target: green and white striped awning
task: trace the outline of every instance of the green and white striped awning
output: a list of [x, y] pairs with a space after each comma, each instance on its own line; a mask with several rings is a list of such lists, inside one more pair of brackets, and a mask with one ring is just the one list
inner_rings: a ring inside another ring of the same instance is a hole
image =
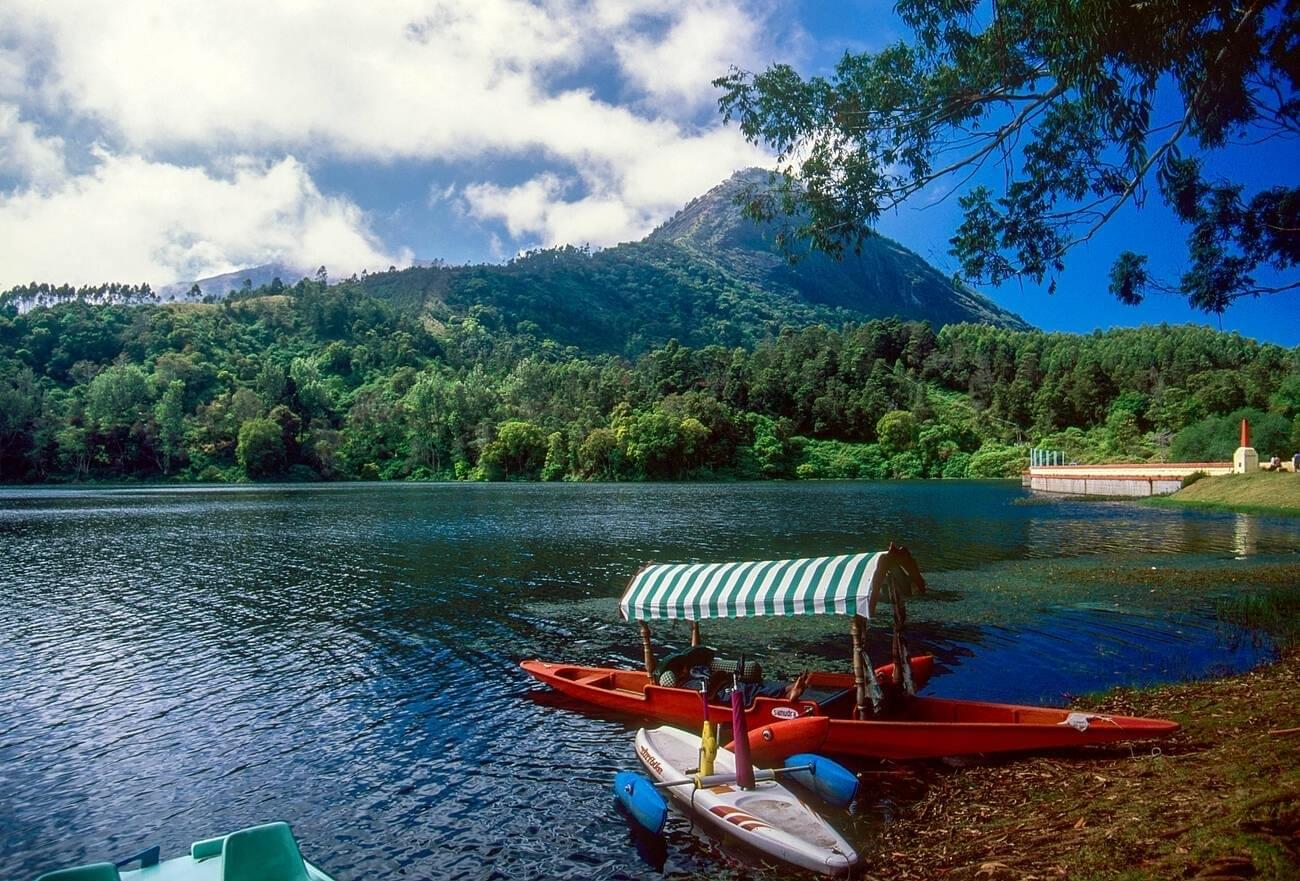
[[[907, 550], [891, 546], [890, 551], [837, 556], [773, 561], [646, 565], [633, 577], [620, 602], [621, 615], [627, 620], [737, 618], [742, 617], [832, 614], [872, 616], [878, 600], [891, 582], [906, 595], [924, 590], [924, 582]], [[900, 573], [902, 577], [889, 578], [892, 573]]]

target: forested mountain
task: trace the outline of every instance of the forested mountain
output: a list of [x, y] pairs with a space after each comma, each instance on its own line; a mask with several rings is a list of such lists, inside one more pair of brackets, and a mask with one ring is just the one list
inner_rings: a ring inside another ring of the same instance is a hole
[[673, 243], [702, 264], [718, 266], [721, 271], [756, 288], [780, 292], [792, 300], [849, 311], [855, 318], [890, 317], [927, 321], [936, 327], [951, 323], [976, 322], [1017, 329], [1030, 328], [1020, 317], [939, 272], [922, 258], [891, 239], [878, 235], [866, 240], [859, 252], [848, 251], [838, 260], [802, 245], [793, 264], [776, 240], [777, 226], [749, 221], [738, 207], [752, 191], [769, 187], [769, 173], [755, 168], [741, 172], [694, 201], [648, 237], [648, 243]]
[[1190, 460], [1225, 457], [1235, 443], [1234, 419], [1250, 414], [1260, 454], [1287, 453], [1300, 442], [1300, 349], [1288, 350], [1196, 326], [1143, 328], [1080, 336], [965, 324], [940, 328], [893, 319], [782, 330], [748, 348], [666, 343], [632, 360], [563, 345], [492, 306], [481, 304], [441, 321], [369, 295], [369, 280], [329, 285], [305, 279], [290, 287], [237, 294], [219, 304], [95, 305], [75, 301], [19, 314], [15, 306], [0, 307], [0, 482], [93, 479], [288, 479], [417, 478], [671, 479], [709, 477], [955, 477], [1015, 474], [1027, 461], [1024, 441], [1059, 447], [1081, 461], [1168, 456]]
[[249, 289], [256, 289], [270, 286], [276, 279], [280, 279], [282, 284], [293, 284], [300, 278], [311, 274], [282, 263], [270, 263], [189, 282], [183, 282], [161, 286], [158, 291], [159, 299], [164, 302], [183, 300], [221, 299], [233, 293]]
[[359, 280], [366, 291], [403, 309], [447, 320], [478, 304], [492, 307], [508, 330], [544, 336], [585, 350], [634, 356], [673, 339], [688, 345], [750, 346], [784, 328], [892, 317], [929, 321], [935, 325], [975, 321], [1023, 330], [1028, 327], [1021, 318], [951, 280], [896, 242], [880, 237], [869, 241], [861, 253], [837, 262], [817, 252], [791, 263], [776, 241], [776, 229], [744, 218], [738, 198], [748, 186], [765, 182], [768, 173], [753, 169], [741, 172], [696, 200], [643, 240], [595, 252], [569, 247], [532, 252], [503, 265], [419, 268], [368, 276]]
[[[443, 322], [464, 317], [474, 307], [491, 307], [503, 329], [555, 340], [591, 352], [634, 356], [674, 339], [688, 345], [750, 346], [787, 328], [889, 317], [928, 321], [937, 327], [947, 323], [976, 322], [1027, 330], [1022, 319], [943, 275], [917, 255], [883, 236], [867, 242], [861, 253], [837, 261], [813, 252], [792, 263], [776, 241], [777, 228], [745, 219], [740, 202], [746, 188], [767, 182], [767, 172], [752, 169], [740, 172], [694, 201], [644, 240], [600, 251], [567, 247], [531, 252], [502, 265], [452, 266], [431, 264], [350, 278], [372, 296], [389, 301], [398, 311]], [[82, 299], [98, 302], [209, 302], [263, 287], [276, 294], [308, 274], [316, 282], [328, 280], [326, 266], [306, 273], [282, 264], [271, 264], [158, 288], [107, 285], [78, 289], [41, 284], [20, 286], [0, 295], [0, 307], [10, 302], [21, 309]]]

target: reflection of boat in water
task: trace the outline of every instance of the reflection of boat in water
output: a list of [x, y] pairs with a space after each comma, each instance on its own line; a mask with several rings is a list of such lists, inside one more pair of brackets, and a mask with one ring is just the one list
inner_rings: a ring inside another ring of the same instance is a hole
[[[103, 862], [49, 872], [38, 877], [36, 881], [333, 881], [328, 875], [303, 859], [289, 826], [283, 821], [245, 829], [223, 836], [195, 842], [187, 855], [160, 861], [159, 848], [155, 847], [117, 863]], [[139, 869], [123, 871], [118, 870], [132, 863], [139, 863]]]
[[[929, 678], [933, 658], [908, 654], [904, 637], [905, 598], [924, 592], [924, 582], [910, 553], [892, 545], [886, 552], [795, 560], [707, 564], [670, 564], [643, 567], [632, 579], [619, 604], [624, 619], [640, 621], [646, 661], [643, 672], [526, 660], [522, 666], [529, 674], [569, 696], [598, 707], [688, 726], [699, 719], [699, 691], [661, 683], [650, 645], [649, 619], [691, 619], [694, 644], [699, 642], [698, 622], [703, 619], [838, 613], [850, 617], [854, 673], [811, 672], [800, 695], [751, 697], [744, 708], [754, 750], [768, 760], [813, 749], [835, 754], [904, 759], [950, 755], [1037, 750], [1160, 737], [1178, 730], [1178, 724], [1163, 720], [1074, 712], [1062, 709], [916, 696], [915, 691]], [[881, 599], [893, 605], [893, 663], [876, 669], [865, 655], [864, 629]], [[824, 718], [825, 724], [801, 722], [797, 731], [780, 736], [783, 721]], [[730, 711], [720, 703], [710, 702], [710, 719], [726, 722]]]

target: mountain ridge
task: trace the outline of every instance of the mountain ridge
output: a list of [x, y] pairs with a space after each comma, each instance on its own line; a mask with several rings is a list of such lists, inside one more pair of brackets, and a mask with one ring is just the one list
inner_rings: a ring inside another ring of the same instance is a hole
[[[805, 248], [790, 255], [776, 241], [776, 225], [763, 226], [744, 217], [740, 205], [750, 193], [770, 185], [770, 173], [758, 167], [740, 170], [693, 201], [650, 234], [646, 240], [672, 242], [693, 251], [698, 257], [743, 255], [760, 273], [759, 282], [772, 287], [789, 286], [811, 301], [876, 313], [871, 317], [887, 317], [889, 308], [898, 308], [895, 297], [906, 297], [904, 308], [891, 314], [904, 319], [920, 318], [941, 323], [973, 321], [1018, 329], [1031, 328], [1021, 317], [940, 272], [917, 253], [883, 234], [870, 237], [858, 252], [848, 252], [839, 259]], [[855, 290], [871, 305], [867, 310], [846, 294]], [[935, 295], [943, 291], [948, 303]]]
[[481, 306], [506, 327], [590, 350], [634, 356], [674, 338], [686, 345], [748, 346], [779, 333], [782, 328], [840, 324], [888, 317], [928, 321], [935, 325], [973, 322], [1020, 330], [1031, 328], [1025, 320], [945, 276], [912, 251], [883, 236], [868, 240], [861, 253], [839, 260], [813, 252], [792, 263], [776, 244], [774, 231], [745, 218], [739, 204], [740, 191], [768, 172], [747, 168], [703, 194], [641, 240], [595, 251], [568, 246], [530, 252], [502, 265], [418, 268], [369, 275], [359, 281], [369, 293], [442, 320]]

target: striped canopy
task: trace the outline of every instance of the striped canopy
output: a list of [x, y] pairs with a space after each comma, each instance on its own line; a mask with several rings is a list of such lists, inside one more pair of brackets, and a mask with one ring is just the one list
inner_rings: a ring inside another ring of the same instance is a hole
[[[814, 614], [855, 614], [870, 618], [887, 584], [893, 583], [905, 595], [924, 590], [924, 583], [909, 552], [893, 546], [886, 552], [774, 561], [647, 565], [633, 577], [620, 602], [621, 615], [627, 620], [728, 618]], [[904, 577], [889, 577], [896, 572]]]

